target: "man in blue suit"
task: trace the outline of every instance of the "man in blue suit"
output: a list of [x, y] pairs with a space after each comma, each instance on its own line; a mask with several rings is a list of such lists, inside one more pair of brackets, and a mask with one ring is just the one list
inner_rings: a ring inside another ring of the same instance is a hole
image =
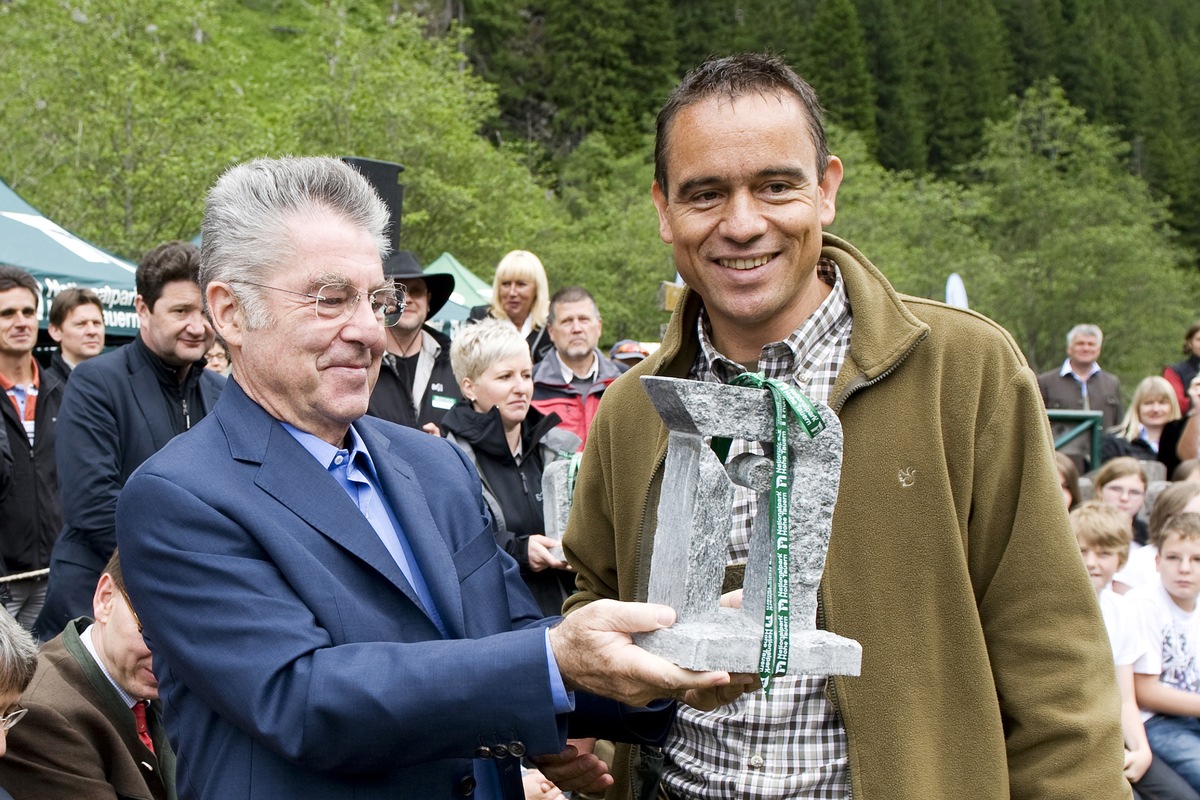
[[188, 242], [172, 241], [151, 249], [141, 258], [135, 275], [140, 335], [128, 345], [80, 364], [71, 374], [57, 422], [57, 465], [64, 526], [52, 552], [46, 601], [33, 629], [43, 643], [60, 633], [71, 619], [91, 613], [93, 592], [103, 569], [116, 548], [115, 513], [118, 493], [136, 468], [173, 438], [198, 422], [214, 404], [226, 379], [201, 367], [215, 336], [204, 314], [198, 282], [199, 249]]
[[209, 417], [147, 461], [126, 484], [117, 506], [118, 539], [160, 683], [169, 737], [178, 755], [179, 797], [230, 800], [257, 798], [520, 798], [520, 757], [562, 751], [571, 690], [595, 691], [639, 707], [661, 696], [708, 704], [732, 699], [740, 690], [727, 673], [693, 673], [633, 647], [628, 632], [657, 629], [675, 620], [669, 607], [599, 602], [564, 621], [541, 619], [513, 561], [496, 547], [477, 475], [462, 453], [444, 440], [364, 415], [380, 365], [386, 325], [399, 316], [403, 293], [382, 275], [387, 210], [360, 174], [335, 159], [257, 160], [226, 172], [209, 195], [204, 223], [201, 280], [210, 317], [233, 354], [233, 377]]

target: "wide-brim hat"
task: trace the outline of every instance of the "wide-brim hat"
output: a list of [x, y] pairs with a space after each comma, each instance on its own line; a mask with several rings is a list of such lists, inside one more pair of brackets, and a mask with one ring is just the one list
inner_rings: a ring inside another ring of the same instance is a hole
[[454, 289], [455, 281], [453, 275], [442, 273], [425, 273], [420, 264], [411, 251], [400, 250], [390, 255], [383, 265], [384, 276], [393, 279], [400, 283], [404, 283], [406, 279], [419, 278], [425, 282], [429, 295], [429, 303], [428, 318], [433, 317], [448, 301]]

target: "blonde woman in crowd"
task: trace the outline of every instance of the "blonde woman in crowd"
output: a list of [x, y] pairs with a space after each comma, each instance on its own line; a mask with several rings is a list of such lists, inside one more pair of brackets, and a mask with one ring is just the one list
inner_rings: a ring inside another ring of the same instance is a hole
[[1141, 460], [1162, 462], [1170, 474], [1179, 462], [1175, 449], [1182, 426], [1178, 422], [1181, 418], [1180, 406], [1171, 385], [1162, 377], [1151, 376], [1143, 379], [1138, 385], [1122, 422], [1105, 437], [1102, 447], [1102, 463], [1119, 456], [1130, 456]]
[[471, 308], [469, 320], [476, 321], [489, 317], [511, 323], [527, 341], [533, 363], [537, 364], [553, 345], [546, 330], [550, 296], [545, 269], [540, 259], [533, 253], [523, 250], [514, 250], [505, 255], [498, 264], [494, 276], [491, 304]]

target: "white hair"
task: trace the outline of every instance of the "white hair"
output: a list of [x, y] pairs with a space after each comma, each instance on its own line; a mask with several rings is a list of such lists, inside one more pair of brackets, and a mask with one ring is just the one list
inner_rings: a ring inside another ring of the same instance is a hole
[[212, 280], [230, 283], [251, 329], [263, 328], [271, 321], [261, 291], [236, 281], [267, 283], [271, 272], [295, 257], [291, 228], [300, 220], [333, 213], [372, 236], [382, 260], [391, 248], [386, 232], [391, 219], [386, 204], [379, 198], [368, 180], [352, 167], [332, 157], [287, 157], [276, 159], [259, 159], [232, 167], [221, 176], [208, 194], [202, 229], [200, 283], [202, 295]]

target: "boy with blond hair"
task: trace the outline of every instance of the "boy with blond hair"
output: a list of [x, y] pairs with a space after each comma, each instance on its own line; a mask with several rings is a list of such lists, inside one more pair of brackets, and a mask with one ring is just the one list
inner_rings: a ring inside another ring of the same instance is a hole
[[1096, 593], [1112, 648], [1121, 698], [1121, 724], [1126, 746], [1124, 772], [1135, 791], [1135, 797], [1157, 798], [1168, 797], [1186, 800], [1200, 797], [1163, 760], [1153, 759], [1135, 696], [1133, 664], [1146, 653], [1147, 643], [1141, 632], [1134, 609], [1126, 598], [1114, 592], [1111, 585], [1114, 574], [1124, 566], [1129, 554], [1131, 537], [1126, 518], [1110, 506], [1100, 501], [1089, 501], [1071, 511], [1070, 519], [1089, 578]]
[[1162, 527], [1156, 561], [1160, 579], [1157, 585], [1138, 587], [1125, 596], [1135, 606], [1148, 647], [1143, 655], [1133, 665], [1135, 690], [1149, 742], [1155, 755], [1166, 762], [1196, 790], [1200, 791], [1200, 652], [1200, 615], [1197, 611], [1197, 598], [1200, 594], [1200, 513], [1183, 512], [1172, 517]]

